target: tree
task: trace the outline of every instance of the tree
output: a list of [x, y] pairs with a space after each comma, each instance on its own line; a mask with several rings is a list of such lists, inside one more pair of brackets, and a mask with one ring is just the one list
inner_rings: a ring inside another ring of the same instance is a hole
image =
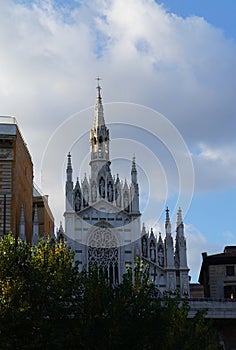
[[[77, 264], [73, 262], [74, 254], [61, 242], [47, 240], [46, 242], [40, 241], [39, 245], [36, 247], [30, 245], [20, 239], [16, 239], [10, 234], [3, 237], [0, 241], [0, 329], [1, 333], [0, 338], [0, 344], [4, 344], [4, 349], [9, 347], [16, 348], [21, 343], [22, 348], [42, 348], [42, 343], [47, 343], [48, 329], [54, 325], [54, 330], [58, 328], [58, 334], [61, 334], [62, 321], [66, 321], [73, 316], [73, 310], [77, 308], [78, 292], [78, 284], [79, 276]], [[52, 340], [54, 343], [58, 337]]]
[[74, 255], [63, 242], [52, 241], [40, 242], [38, 246], [34, 247], [8, 234], [0, 240], [0, 349], [104, 349], [162, 349], [168, 350], [179, 349], [189, 350], [194, 349], [215, 350], [220, 349], [218, 337], [211, 324], [207, 321], [202, 313], [198, 313], [192, 321], [187, 318], [189, 307], [187, 300], [181, 304], [177, 298], [167, 294], [161, 300], [157, 295], [155, 287], [149, 280], [148, 266], [144, 267], [141, 261], [137, 260], [134, 272], [129, 267], [121, 284], [116, 286], [111, 285], [104, 272], [94, 267], [86, 271], [79, 272], [77, 263], [74, 263]]

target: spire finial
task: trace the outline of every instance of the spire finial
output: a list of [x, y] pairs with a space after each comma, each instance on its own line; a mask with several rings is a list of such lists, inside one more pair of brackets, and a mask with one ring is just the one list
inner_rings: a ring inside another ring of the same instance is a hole
[[137, 173], [136, 162], [135, 155], [133, 155], [132, 165], [131, 172], [131, 179], [132, 183], [137, 183]]
[[166, 218], [165, 225], [166, 233], [171, 235], [171, 224], [169, 214], [169, 209], [170, 208], [166, 207]]
[[103, 80], [98, 76], [96, 79], [98, 83], [97, 87], [100, 87], [100, 83], [99, 85], [100, 80]]
[[132, 164], [132, 170], [136, 171], [136, 159], [135, 155], [133, 155]]
[[96, 102], [95, 109], [94, 124], [94, 128], [95, 130], [103, 125], [105, 125], [105, 122], [103, 112], [102, 100], [101, 93], [101, 87], [99, 81], [100, 83], [101, 78], [99, 77], [96, 78], [97, 82], [97, 91]]
[[170, 223], [169, 210], [168, 205], [166, 208], [166, 225]]
[[99, 100], [100, 102], [101, 98], [101, 91], [100, 80], [102, 80], [99, 76], [96, 78], [97, 82], [97, 97]]
[[70, 151], [67, 156], [68, 157], [67, 166], [67, 170], [72, 170], [72, 166], [71, 157]]
[[182, 215], [182, 211], [180, 207], [179, 208], [179, 209], [177, 213], [177, 226], [178, 226], [183, 223]]

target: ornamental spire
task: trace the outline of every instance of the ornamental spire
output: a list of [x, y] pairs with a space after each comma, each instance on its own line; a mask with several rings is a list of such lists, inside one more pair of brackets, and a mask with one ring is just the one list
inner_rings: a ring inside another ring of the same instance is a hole
[[131, 179], [132, 183], [137, 183], [137, 174], [136, 163], [135, 154], [133, 157], [132, 164], [131, 175]]
[[68, 157], [67, 168], [67, 169], [71, 170], [69, 169], [72, 169], [71, 156], [70, 151], [67, 156]]
[[100, 83], [101, 78], [99, 77], [96, 78], [97, 82], [97, 92], [95, 108], [94, 119], [94, 129], [98, 129], [96, 128], [103, 126], [101, 125], [105, 125], [105, 121], [104, 118], [102, 101], [101, 92], [101, 87], [99, 81]]
[[72, 168], [71, 155], [69, 151], [67, 158], [68, 156], [67, 165], [67, 170], [66, 168], [67, 176], [67, 181], [70, 181], [71, 183], [72, 179], [72, 170], [73, 172]]
[[172, 235], [171, 234], [171, 224], [169, 214], [169, 209], [170, 208], [166, 207], [166, 217], [165, 224], [166, 234]]
[[183, 225], [182, 212], [181, 208], [180, 207], [177, 213], [177, 227], [181, 225], [182, 223]]
[[169, 211], [168, 207], [166, 207], [166, 220], [165, 225], [167, 226], [170, 222]]

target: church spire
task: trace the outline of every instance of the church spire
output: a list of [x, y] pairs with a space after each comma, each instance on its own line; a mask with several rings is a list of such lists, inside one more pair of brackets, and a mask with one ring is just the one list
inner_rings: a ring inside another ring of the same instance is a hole
[[102, 168], [105, 170], [105, 167], [110, 165], [109, 154], [109, 130], [106, 126], [104, 117], [102, 101], [101, 92], [101, 87], [99, 83], [100, 79], [98, 76], [97, 80], [98, 82], [97, 87], [97, 91], [96, 102], [94, 112], [94, 122], [93, 127], [90, 132], [90, 142], [91, 148], [90, 146], [91, 159], [90, 163], [91, 169], [91, 180], [97, 184], [100, 180], [98, 178], [98, 174]]
[[98, 81], [97, 88], [97, 92], [95, 108], [94, 119], [94, 129], [96, 130], [98, 127], [105, 126], [105, 123], [103, 109], [101, 93], [101, 87], [99, 81], [102, 79], [98, 77], [98, 78], [95, 79]]

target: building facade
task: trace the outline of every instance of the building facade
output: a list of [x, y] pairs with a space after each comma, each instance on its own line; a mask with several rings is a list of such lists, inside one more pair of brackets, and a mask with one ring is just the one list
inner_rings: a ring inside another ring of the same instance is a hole
[[47, 197], [34, 190], [33, 192], [33, 163], [28, 149], [16, 121], [15, 117], [0, 117], [0, 236], [11, 232], [17, 237], [21, 238], [29, 243], [34, 242], [38, 242], [39, 237], [43, 234], [48, 234], [53, 232], [54, 228], [54, 219], [48, 204]]
[[43, 194], [34, 185], [33, 192], [33, 228], [32, 243], [36, 245], [37, 244], [39, 239], [44, 237], [45, 236], [54, 236], [54, 218], [48, 203], [48, 196]]
[[12, 231], [16, 236], [20, 236], [24, 230], [27, 241], [31, 242], [32, 230], [32, 219], [33, 197], [33, 166], [30, 154], [17, 125], [15, 118], [11, 117], [0, 117], [0, 199], [0, 229], [1, 235]]
[[219, 299], [229, 299], [236, 300], [236, 246], [226, 246], [223, 253], [216, 254], [208, 256], [206, 252], [202, 253], [202, 257], [203, 259], [199, 277], [199, 282], [203, 285], [204, 291], [204, 295], [206, 298]]
[[90, 175], [88, 179], [86, 175], [81, 182], [77, 179], [74, 185], [73, 176], [72, 157], [70, 153], [68, 155], [66, 173], [65, 196], [65, 234], [68, 244], [75, 250], [75, 259], [79, 261], [81, 269], [94, 265], [106, 271], [107, 277], [112, 283], [120, 283], [128, 265], [134, 267], [136, 257], [141, 258], [145, 264], [150, 265], [150, 276], [161, 293], [167, 290], [174, 293], [178, 290], [181, 295], [189, 295], [189, 270], [187, 265], [186, 244], [181, 210], [178, 211], [176, 234], [176, 243], [174, 244], [168, 208], [166, 212], [165, 235], [164, 241], [160, 235], [157, 239], [152, 231], [147, 233], [145, 226], [141, 227], [141, 215], [139, 207], [139, 190], [138, 177], [135, 157], [133, 157], [130, 172], [130, 183], [120, 179], [118, 173], [115, 177], [111, 171], [111, 164], [109, 150], [110, 136], [105, 121], [100, 87], [98, 83], [93, 126], [90, 132]]

